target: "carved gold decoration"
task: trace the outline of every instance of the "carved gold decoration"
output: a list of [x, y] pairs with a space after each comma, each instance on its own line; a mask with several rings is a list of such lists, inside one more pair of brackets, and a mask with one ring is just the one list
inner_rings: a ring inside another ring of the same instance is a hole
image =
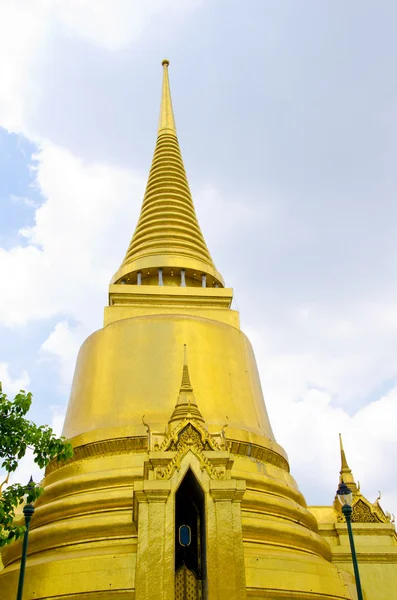
[[261, 446], [244, 442], [232, 440], [229, 440], [229, 449], [234, 454], [247, 456], [264, 463], [269, 463], [289, 473], [290, 471], [288, 462], [284, 457], [268, 448]]
[[164, 451], [171, 450], [176, 450], [181, 446], [195, 446], [204, 450], [221, 450], [220, 446], [201, 424], [197, 421], [193, 419], [185, 419], [183, 422], [176, 426], [166, 438], [159, 449]]
[[177, 570], [175, 578], [175, 600], [199, 600], [201, 597], [200, 589], [201, 587], [201, 583], [196, 576], [195, 573], [187, 568], [185, 564]]
[[204, 454], [205, 451], [218, 452], [222, 452], [221, 448], [198, 421], [185, 420], [184, 422], [177, 426], [165, 440], [160, 449], [163, 452], [172, 453], [173, 455], [170, 459], [165, 461], [160, 459], [161, 464], [158, 464], [159, 460], [156, 460], [155, 453], [151, 453], [149, 463], [151, 463], [151, 469], [147, 462], [146, 472], [147, 476], [152, 469], [155, 479], [169, 479], [172, 475], [175, 469], [179, 468], [183, 458], [188, 451], [192, 451], [199, 459], [200, 463], [202, 469], [206, 469], [210, 476], [215, 479], [223, 479], [226, 475], [226, 466], [217, 464], [215, 466], [212, 461]]
[[[352, 511], [353, 509], [351, 520], [354, 523], [389, 523], [391, 520], [391, 516], [387, 513], [384, 512], [379, 503], [379, 498], [372, 505], [360, 492], [353, 497]], [[338, 507], [338, 514], [337, 521], [341, 523], [345, 523], [345, 518], [341, 512], [340, 508]], [[335, 506], [338, 506], [336, 503]]]
[[181, 445], [186, 446], [193, 446], [204, 447], [199, 433], [196, 428], [189, 424], [183, 430], [179, 435], [178, 440], [177, 447]]
[[74, 448], [74, 456], [66, 461], [59, 461], [54, 460], [47, 466], [45, 474], [48, 475], [62, 467], [80, 460], [91, 458], [95, 458], [102, 455], [126, 453], [143, 451], [143, 452], [148, 450], [148, 436], [138, 436], [134, 437], [130, 437], [116, 438], [88, 444]]
[[378, 515], [376, 514], [374, 510], [371, 510], [369, 503], [364, 502], [364, 500], [360, 498], [354, 505], [353, 508], [352, 518], [352, 522], [371, 523], [382, 522]]
[[[46, 470], [46, 476], [64, 466], [86, 458], [95, 458], [101, 455], [135, 452], [146, 452], [149, 448], [149, 436], [137, 436], [128, 438], [116, 438], [84, 445], [75, 448], [73, 457], [66, 461], [61, 462], [53, 461], [49, 464]], [[212, 448], [209, 442], [205, 449], [213, 449], [230, 450], [233, 454], [250, 457], [261, 462], [271, 464], [289, 472], [289, 466], [287, 461], [280, 455], [267, 448], [252, 444], [233, 440], [226, 440], [226, 443], [219, 444], [212, 436]], [[155, 444], [154, 450], [164, 450], [169, 442], [169, 449], [176, 450], [176, 442], [167, 437], [162, 444]]]

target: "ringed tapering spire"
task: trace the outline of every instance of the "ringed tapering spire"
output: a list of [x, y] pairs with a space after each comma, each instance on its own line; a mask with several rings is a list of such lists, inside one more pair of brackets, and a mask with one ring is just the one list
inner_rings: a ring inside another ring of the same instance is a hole
[[139, 220], [122, 265], [112, 279], [112, 283], [157, 285], [156, 274], [161, 269], [160, 285], [174, 285], [178, 278], [181, 286], [198, 285], [202, 282], [207, 287], [223, 287], [222, 277], [216, 270], [198, 223], [184, 167], [177, 137], [170, 90], [168, 71], [169, 61], [165, 59], [162, 63], [163, 67], [163, 82], [157, 142]]

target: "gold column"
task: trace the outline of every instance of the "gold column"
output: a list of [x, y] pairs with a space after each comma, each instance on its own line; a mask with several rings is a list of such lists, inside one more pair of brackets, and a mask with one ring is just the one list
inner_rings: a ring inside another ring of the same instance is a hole
[[215, 526], [211, 528], [213, 537], [208, 544], [212, 557], [208, 556], [208, 563], [212, 566], [209, 581], [209, 598], [235, 600], [244, 600], [246, 596], [246, 590], [241, 513], [241, 501], [245, 491], [245, 481], [232, 479], [228, 480], [210, 481], [210, 497], [207, 501], [209, 505], [208, 513], [213, 513], [213, 522]]
[[173, 536], [174, 529], [173, 524], [167, 517], [167, 503], [171, 489], [170, 481], [137, 481], [134, 490], [135, 512], [137, 512], [138, 532], [137, 561], [135, 587], [135, 597], [140, 600], [152, 600], [159, 598], [166, 600], [173, 600], [173, 579], [174, 567]]

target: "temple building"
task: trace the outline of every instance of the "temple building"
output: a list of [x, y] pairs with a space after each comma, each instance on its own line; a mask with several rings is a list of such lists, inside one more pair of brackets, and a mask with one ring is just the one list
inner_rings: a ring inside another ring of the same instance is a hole
[[[397, 537], [395, 527], [395, 517], [383, 511], [380, 502], [381, 493], [372, 504], [361, 492], [359, 482], [356, 481], [348, 464], [340, 435], [341, 468], [339, 482], [344, 481], [353, 493], [352, 512], [353, 530], [358, 559], [361, 582], [365, 600], [385, 600], [392, 598], [396, 595], [397, 576]], [[308, 508], [316, 518], [319, 527], [318, 532], [328, 543], [332, 552], [332, 562], [342, 570], [353, 574], [352, 560], [346, 525], [339, 501], [335, 498], [333, 506], [312, 506]]]
[[[78, 357], [63, 433], [73, 442], [74, 456], [67, 463], [50, 463], [43, 483], [45, 492], [37, 502], [30, 535], [24, 598], [28, 600], [242, 600], [246, 598], [305, 600], [352, 600], [357, 597], [347, 532], [338, 502], [326, 507], [308, 507], [290, 472], [286, 451], [276, 442], [267, 414], [255, 360], [249, 340], [240, 329], [238, 312], [231, 308], [233, 295], [215, 266], [198, 223], [178, 143], [169, 86], [168, 61], [164, 60], [162, 96], [157, 142], [139, 220], [124, 259], [109, 285], [109, 305], [105, 308], [104, 327], [91, 335], [83, 344]], [[354, 491], [353, 522], [365, 600], [391, 600], [397, 588], [397, 539], [394, 525], [377, 501], [372, 505], [359, 491], [342, 449], [341, 477]], [[16, 542], [3, 550], [4, 569], [0, 574], [1, 600], [15, 599], [22, 544]]]

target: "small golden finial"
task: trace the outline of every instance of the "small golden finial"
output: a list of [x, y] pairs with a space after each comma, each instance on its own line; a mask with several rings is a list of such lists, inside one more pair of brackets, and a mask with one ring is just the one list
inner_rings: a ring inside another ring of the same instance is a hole
[[349, 469], [346, 458], [342, 440], [342, 436], [340, 432], [339, 434], [340, 449], [341, 457], [341, 468], [342, 470]]
[[352, 472], [347, 462], [342, 440], [342, 436], [339, 432], [340, 451], [341, 459], [340, 482], [344, 481], [348, 486], [354, 494], [358, 492], [357, 487]]
[[204, 423], [204, 420], [200, 412], [195, 399], [189, 373], [187, 353], [187, 345], [184, 343], [184, 352], [182, 378], [180, 391], [176, 405], [169, 422], [170, 424], [176, 420], [180, 421], [187, 418], [198, 420]]
[[166, 66], [168, 67], [170, 63], [171, 62], [167, 59], [163, 59], [162, 64], [163, 67]]
[[193, 389], [191, 384], [188, 366], [187, 351], [187, 346], [188, 345], [184, 344], [184, 359], [183, 366], [182, 379], [180, 391], [188, 391], [193, 392]]
[[187, 365], [187, 345], [185, 342], [184, 347], [184, 365], [188, 366]]

